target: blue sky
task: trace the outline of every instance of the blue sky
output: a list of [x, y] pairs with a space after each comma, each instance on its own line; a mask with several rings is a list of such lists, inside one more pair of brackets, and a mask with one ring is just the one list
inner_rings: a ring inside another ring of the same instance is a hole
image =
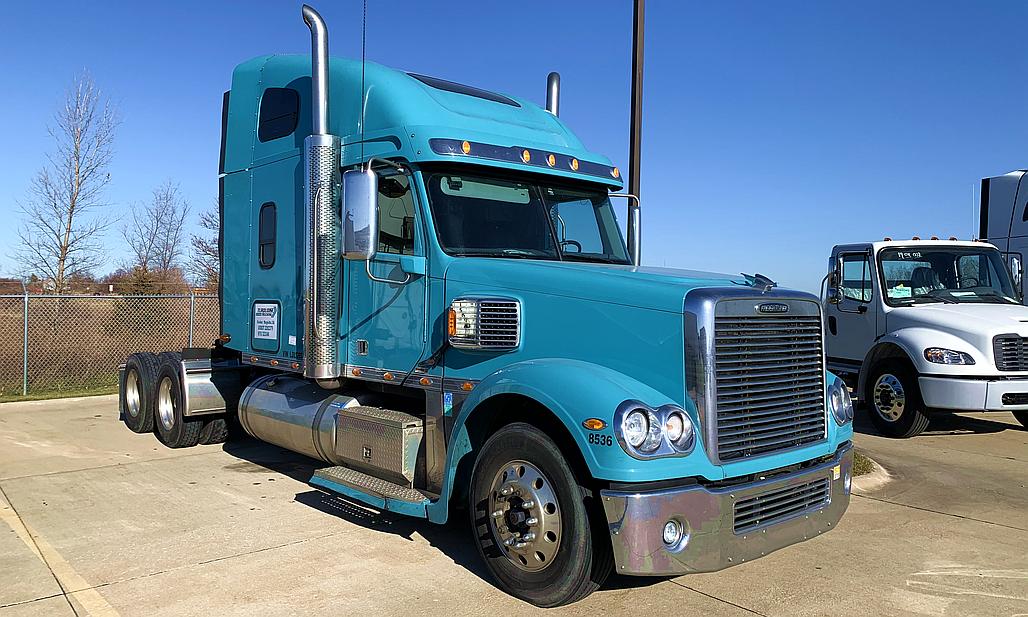
[[[1028, 165], [1028, 123], [1023, 113], [1028, 94], [1028, 63], [1023, 34], [1028, 21], [1028, 2], [689, 2], [650, 0], [647, 9], [645, 107], [642, 175], [644, 263], [729, 272], [763, 272], [785, 285], [816, 290], [832, 244], [890, 237], [971, 235], [975, 228], [972, 188], [980, 178]], [[46, 3], [5, 3], [0, 10], [0, 55], [6, 84], [0, 102], [3, 131], [0, 140], [0, 273], [17, 270], [8, 255], [15, 239], [16, 209], [49, 148], [46, 126], [73, 75], [85, 67], [119, 106], [122, 119], [107, 198], [118, 215], [166, 179], [175, 180], [196, 211], [215, 200], [221, 98], [236, 64], [257, 54], [308, 51], [309, 35], [299, 16], [299, 2], [82, 3], [53, 0]], [[369, 0], [367, 51], [373, 61], [543, 102], [546, 73], [555, 69], [562, 74], [561, 116], [591, 149], [606, 154], [627, 171], [631, 22], [631, 1], [420, 2]], [[324, 2], [316, 4], [330, 26], [332, 55], [360, 56], [360, 2]], [[108, 271], [126, 256], [117, 235], [110, 234]]]

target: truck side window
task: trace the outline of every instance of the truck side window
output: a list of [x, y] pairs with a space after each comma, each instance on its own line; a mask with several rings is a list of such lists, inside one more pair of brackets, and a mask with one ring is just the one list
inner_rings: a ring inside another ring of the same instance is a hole
[[402, 174], [380, 176], [378, 201], [379, 207], [379, 231], [378, 252], [391, 254], [414, 255], [414, 204], [408, 178]]
[[269, 88], [264, 91], [260, 104], [258, 128], [258, 138], [261, 143], [287, 136], [293, 133], [297, 127], [299, 116], [299, 95], [297, 91], [289, 88]]
[[277, 227], [276, 216], [276, 204], [269, 202], [262, 205], [259, 214], [258, 237], [258, 256], [260, 267], [264, 269], [270, 268], [274, 265], [275, 261]]
[[848, 254], [842, 256], [842, 273], [841, 290], [844, 297], [860, 302], [870, 302], [872, 294], [870, 264], [867, 254], [861, 253], [859, 254]]

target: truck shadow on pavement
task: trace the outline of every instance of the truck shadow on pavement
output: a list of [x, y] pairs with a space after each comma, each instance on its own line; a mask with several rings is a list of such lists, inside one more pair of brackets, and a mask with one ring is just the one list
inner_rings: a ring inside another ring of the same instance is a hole
[[[933, 436], [983, 434], [997, 433], [1009, 430], [1017, 431], [1022, 429], [1010, 415], [1010, 423], [1000, 422], [980, 416], [971, 416], [942, 411], [930, 412], [928, 428], [920, 435], [925, 436]], [[877, 436], [882, 436], [872, 424], [868, 415], [870, 411], [863, 405], [857, 402], [857, 408], [854, 420], [854, 431], [858, 433]]]
[[[415, 535], [419, 536], [458, 565], [495, 587], [474, 545], [465, 510], [452, 511], [449, 521], [442, 525], [389, 512], [381, 511], [353, 500], [312, 489], [295, 495], [296, 502], [370, 530], [396, 535], [412, 542], [417, 541]], [[241, 460], [228, 466], [237, 471], [259, 473], [274, 472], [306, 484], [316, 470], [327, 464], [270, 444], [264, 443], [245, 435], [236, 434], [223, 445], [223, 451]], [[631, 577], [612, 574], [600, 590], [641, 588], [667, 580], [667, 577]]]

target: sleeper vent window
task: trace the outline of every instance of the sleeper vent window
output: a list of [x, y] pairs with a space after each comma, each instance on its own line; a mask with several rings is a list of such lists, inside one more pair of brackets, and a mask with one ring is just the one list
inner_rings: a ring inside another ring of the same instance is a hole
[[267, 88], [261, 99], [259, 113], [258, 136], [259, 142], [265, 142], [290, 135], [294, 132], [298, 124], [300, 99], [297, 91], [289, 88]]
[[276, 208], [275, 204], [270, 202], [262, 205], [259, 215], [259, 219], [258, 242], [259, 246], [258, 255], [260, 266], [265, 269], [270, 268], [274, 265], [275, 261], [276, 241]]

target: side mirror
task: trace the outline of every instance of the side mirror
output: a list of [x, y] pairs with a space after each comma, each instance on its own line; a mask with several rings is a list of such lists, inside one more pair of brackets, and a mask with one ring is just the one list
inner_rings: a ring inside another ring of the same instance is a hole
[[355, 260], [371, 260], [377, 252], [378, 232], [377, 200], [378, 192], [378, 178], [376, 172], [370, 170], [349, 170], [342, 174], [342, 192], [343, 258]]
[[1013, 285], [1015, 290], [1019, 297], [1023, 297], [1023, 267], [1020, 256], [1016, 255], [1011, 255], [1009, 261]]
[[829, 304], [839, 304], [842, 299], [842, 295], [837, 287], [829, 287], [827, 290], [826, 299]]

